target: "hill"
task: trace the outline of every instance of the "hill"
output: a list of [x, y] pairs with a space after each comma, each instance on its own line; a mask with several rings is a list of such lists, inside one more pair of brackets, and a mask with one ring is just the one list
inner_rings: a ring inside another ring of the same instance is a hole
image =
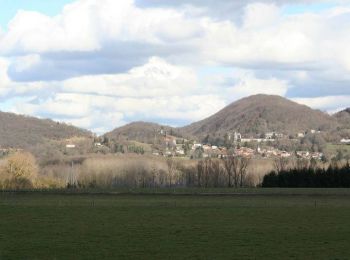
[[159, 136], [166, 132], [170, 135], [179, 135], [179, 131], [176, 129], [169, 126], [159, 125], [160, 124], [138, 121], [140, 122], [134, 122], [121, 127], [117, 128], [110, 132], [105, 134], [104, 136], [117, 141], [122, 141], [131, 140], [144, 143], [153, 144]]
[[333, 117], [340, 123], [343, 128], [347, 128], [350, 129], [350, 108], [348, 108], [346, 109], [341, 111], [333, 115]]
[[286, 134], [293, 134], [310, 129], [328, 130], [336, 126], [338, 122], [333, 117], [318, 110], [314, 110], [304, 105], [299, 104], [279, 96], [259, 94], [241, 99], [229, 105], [215, 114], [203, 120], [184, 127], [180, 129], [184, 134], [196, 136], [201, 139], [208, 135], [218, 137], [222, 137], [229, 132], [237, 131], [243, 134], [247, 134], [254, 135], [274, 131], [280, 132]]
[[28, 148], [43, 143], [48, 140], [61, 140], [74, 137], [88, 137], [92, 135], [91, 132], [72, 126], [63, 123], [59, 123], [48, 119], [40, 119], [33, 117], [26, 116], [9, 113], [0, 112], [0, 147], [5, 148]]

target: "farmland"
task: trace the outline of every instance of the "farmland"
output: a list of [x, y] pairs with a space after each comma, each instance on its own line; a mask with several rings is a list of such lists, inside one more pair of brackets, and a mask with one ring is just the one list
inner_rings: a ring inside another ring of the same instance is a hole
[[104, 193], [70, 193], [48, 192], [17, 193], [3, 192], [0, 196], [0, 259], [130, 259], [234, 259], [250, 258], [269, 259], [295, 258], [302, 259], [346, 259], [350, 254], [349, 244], [350, 240], [350, 191], [343, 189], [254, 189], [234, 190], [230, 189], [194, 190], [160, 190], [156, 195], [154, 190], [139, 190]]

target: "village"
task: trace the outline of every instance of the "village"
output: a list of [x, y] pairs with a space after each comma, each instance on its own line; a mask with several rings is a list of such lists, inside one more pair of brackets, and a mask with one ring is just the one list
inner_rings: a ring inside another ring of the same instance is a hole
[[[95, 137], [90, 145], [81, 145], [87, 140], [83, 138], [77, 138], [67, 139], [63, 145], [57, 145], [56, 148], [66, 155], [73, 155], [79, 152], [79, 154], [100, 153], [106, 154], [113, 153], [125, 153], [150, 154], [156, 157], [175, 157], [192, 159], [213, 158], [225, 158], [232, 155], [249, 158], [295, 158], [323, 160], [325, 155], [323, 151], [308, 149], [279, 149], [278, 142], [285, 140], [296, 143], [299, 143], [307, 135], [319, 135], [322, 131], [316, 130], [300, 131], [293, 136], [287, 135], [277, 132], [270, 132], [259, 134], [252, 136], [244, 135], [236, 131], [225, 134], [226, 140], [225, 144], [218, 144], [207, 142], [201, 142], [168, 134], [166, 130], [158, 130], [153, 144], [148, 144], [136, 142], [129, 140], [125, 141], [115, 140], [109, 140], [103, 137]], [[0, 158], [14, 153], [22, 151], [22, 149], [8, 148], [0, 147]], [[343, 138], [333, 145], [344, 147], [350, 145], [350, 139]]]
[[[165, 133], [161, 132], [163, 136], [163, 149], [153, 150], [153, 156], [162, 156], [169, 157], [173, 156], [180, 157], [188, 157], [192, 159], [209, 158], [224, 158], [230, 155], [252, 158], [285, 158], [294, 157], [296, 158], [322, 160], [324, 156], [324, 153], [319, 151], [303, 150], [288, 151], [279, 149], [273, 146], [275, 142], [284, 138], [292, 138], [281, 133], [275, 132], [270, 132], [259, 135], [259, 138], [255, 137], [247, 137], [237, 132], [229, 133], [227, 134], [229, 142], [229, 146], [221, 146], [208, 143], [202, 143], [195, 140], [189, 140], [169, 135]], [[320, 134], [321, 131], [312, 129], [308, 131], [296, 133], [294, 140], [296, 143], [308, 133], [315, 135]], [[350, 139], [342, 139], [337, 143], [340, 145], [350, 145]]]

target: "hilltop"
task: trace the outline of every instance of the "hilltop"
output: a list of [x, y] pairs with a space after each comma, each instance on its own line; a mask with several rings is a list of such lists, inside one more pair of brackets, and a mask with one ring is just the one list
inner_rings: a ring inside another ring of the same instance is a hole
[[343, 127], [344, 128], [349, 128], [350, 130], [350, 108], [348, 108], [346, 109], [341, 111], [333, 115], [333, 116]]
[[182, 133], [195, 136], [199, 138], [203, 138], [208, 135], [221, 137], [228, 132], [236, 131], [245, 134], [255, 135], [272, 131], [280, 132], [286, 134], [293, 134], [310, 129], [324, 130], [328, 130], [337, 125], [337, 120], [329, 115], [318, 110], [314, 110], [308, 107], [279, 96], [271, 95], [264, 95], [260, 94], [241, 99], [229, 105], [215, 114], [201, 121], [191, 124], [180, 129]]
[[63, 123], [56, 122], [49, 119], [42, 119], [10, 113], [0, 112], [0, 147], [5, 148], [28, 148], [39, 144], [44, 143], [48, 140], [62, 140], [74, 137], [89, 137], [93, 134], [88, 131]]
[[126, 141], [131, 140], [140, 142], [144, 143], [153, 144], [158, 137], [166, 132], [166, 134], [180, 136], [179, 130], [175, 128], [154, 123], [146, 122], [138, 121], [140, 122], [134, 122], [121, 127], [117, 128], [112, 131], [105, 134], [104, 136], [108, 137], [108, 138], [120, 141]]

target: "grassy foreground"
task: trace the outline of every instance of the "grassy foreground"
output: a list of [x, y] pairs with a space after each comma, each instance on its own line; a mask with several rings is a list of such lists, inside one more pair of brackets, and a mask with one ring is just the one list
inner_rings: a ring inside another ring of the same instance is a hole
[[158, 195], [57, 194], [41, 193], [0, 193], [0, 259], [255, 259], [350, 259], [350, 193], [333, 190], [326, 195], [319, 195], [312, 191], [303, 190], [302, 194], [290, 191], [290, 195], [284, 191], [279, 195], [276, 191], [267, 197], [268, 191], [251, 197], [244, 194], [228, 196], [210, 196], [188, 195], [184, 196]]

